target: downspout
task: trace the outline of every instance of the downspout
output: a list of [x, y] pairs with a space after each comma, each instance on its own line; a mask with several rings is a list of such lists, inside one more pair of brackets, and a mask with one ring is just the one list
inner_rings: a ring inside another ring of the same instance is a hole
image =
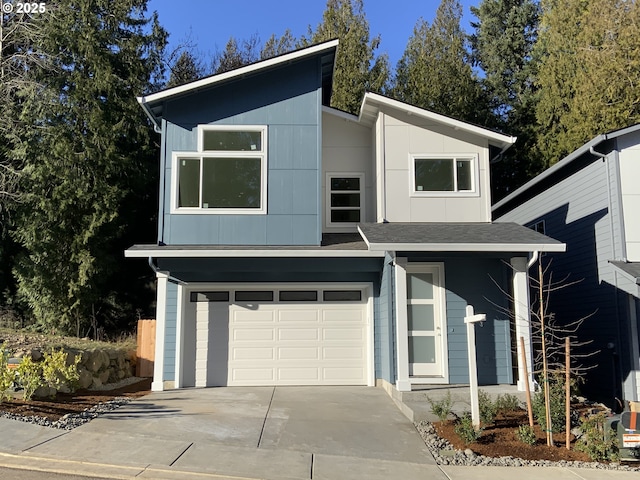
[[[153, 260], [152, 256], [148, 257], [148, 263], [154, 274], [156, 274], [160, 271], [158, 267], [154, 264]], [[181, 285], [187, 285], [188, 283], [170, 275], [166, 276], [170, 282], [171, 281], [174, 283]]]
[[538, 252], [537, 250], [533, 252], [532, 256], [529, 260], [527, 264], [527, 271], [535, 264], [538, 259], [539, 255], [539, 250]]

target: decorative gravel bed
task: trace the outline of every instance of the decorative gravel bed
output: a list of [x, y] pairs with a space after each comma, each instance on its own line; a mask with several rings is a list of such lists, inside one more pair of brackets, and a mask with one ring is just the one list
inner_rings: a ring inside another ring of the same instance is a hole
[[630, 471], [640, 471], [640, 467], [633, 467], [616, 463], [607, 464], [596, 462], [561, 461], [557, 462], [545, 460], [524, 460], [519, 458], [509, 457], [494, 458], [475, 454], [471, 449], [457, 450], [446, 440], [438, 436], [433, 425], [425, 420], [414, 424], [436, 461], [440, 465], [471, 466], [508, 466], [513, 467], [523, 466], [546, 467], [564, 467]]
[[117, 397], [109, 401], [100, 403], [79, 413], [67, 414], [55, 421], [41, 416], [35, 416], [23, 415], [0, 411], [0, 417], [21, 421], [37, 425], [54, 428], [67, 430], [71, 430], [88, 422], [102, 414], [112, 411], [130, 402], [133, 399], [126, 397]]

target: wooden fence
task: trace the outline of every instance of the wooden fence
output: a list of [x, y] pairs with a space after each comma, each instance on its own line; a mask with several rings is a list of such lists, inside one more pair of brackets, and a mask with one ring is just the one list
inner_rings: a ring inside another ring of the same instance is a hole
[[143, 320], [139, 320], [137, 327], [137, 349], [136, 376], [141, 377], [153, 377], [155, 346], [156, 322], [154, 319], [147, 319]]

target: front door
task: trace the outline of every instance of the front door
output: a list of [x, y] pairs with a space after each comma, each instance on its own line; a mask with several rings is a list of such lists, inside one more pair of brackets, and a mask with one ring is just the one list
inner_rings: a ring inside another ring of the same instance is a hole
[[442, 307], [440, 300], [441, 294], [440, 290], [441, 286], [440, 271], [438, 267], [422, 266], [418, 269], [407, 268], [407, 310], [408, 334], [409, 376], [443, 376]]

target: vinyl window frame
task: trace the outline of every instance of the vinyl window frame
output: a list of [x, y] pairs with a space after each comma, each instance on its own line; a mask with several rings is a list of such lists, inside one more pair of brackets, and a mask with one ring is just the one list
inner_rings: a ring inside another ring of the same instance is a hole
[[[410, 197], [478, 197], [480, 193], [479, 190], [479, 155], [475, 153], [468, 153], [418, 154], [412, 153], [409, 155], [410, 191]], [[416, 160], [450, 160], [453, 164], [453, 170], [455, 189], [450, 191], [436, 190], [432, 191], [428, 190], [417, 190], [416, 181]], [[472, 164], [470, 170], [471, 176], [471, 190], [458, 190], [457, 179], [457, 169], [454, 162], [460, 161], [468, 161]]]
[[[358, 224], [364, 222], [365, 216], [365, 174], [361, 172], [326, 172], [325, 177], [325, 227], [329, 229], [333, 232], [350, 232], [354, 231]], [[331, 197], [332, 193], [358, 193], [360, 198], [360, 205], [357, 207], [332, 207], [331, 202]], [[335, 178], [358, 178], [360, 183], [358, 191], [332, 191], [331, 186], [331, 180]], [[331, 222], [331, 214], [333, 210], [359, 210], [360, 214], [360, 222]]]
[[[268, 184], [267, 180], [268, 170], [268, 129], [266, 125], [199, 125], [197, 129], [197, 151], [176, 151], [172, 152], [171, 168], [172, 172], [171, 181], [171, 204], [170, 213], [174, 214], [237, 215], [263, 215], [267, 213], [267, 192]], [[203, 164], [205, 159], [214, 159], [217, 158], [256, 158], [260, 160], [260, 206], [256, 208], [244, 207], [220, 208], [213, 207], [209, 208], [202, 207]], [[203, 147], [204, 141], [204, 135], [205, 131], [238, 131], [261, 132], [261, 149], [244, 151], [224, 150], [216, 151], [210, 150], [204, 151]], [[200, 159], [200, 205], [196, 207], [179, 207], [179, 163], [181, 159]]]

